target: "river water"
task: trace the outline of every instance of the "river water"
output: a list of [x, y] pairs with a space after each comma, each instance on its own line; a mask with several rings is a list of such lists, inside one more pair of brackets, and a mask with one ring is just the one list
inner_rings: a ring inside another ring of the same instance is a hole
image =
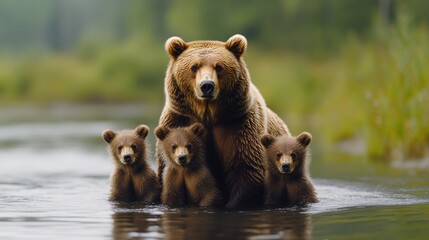
[[[118, 205], [107, 201], [109, 190], [109, 175], [113, 166], [106, 150], [106, 146], [101, 137], [101, 132], [107, 128], [118, 129], [135, 127], [140, 123], [149, 123], [151, 130], [149, 144], [154, 145], [153, 131], [156, 118], [143, 117], [135, 112], [152, 112], [137, 105], [131, 106], [87, 107], [61, 105], [47, 109], [0, 109], [0, 239], [216, 239], [220, 238], [231, 239], [426, 239], [429, 234], [429, 169], [424, 163], [388, 164], [366, 159], [362, 156], [339, 152], [325, 152], [317, 149], [317, 139], [315, 135], [311, 169], [320, 202], [304, 208], [264, 208], [247, 211], [228, 211], [216, 209], [184, 208], [168, 208], [160, 205], [144, 206], [137, 204]], [[158, 117], [160, 113], [155, 110], [149, 115]]]

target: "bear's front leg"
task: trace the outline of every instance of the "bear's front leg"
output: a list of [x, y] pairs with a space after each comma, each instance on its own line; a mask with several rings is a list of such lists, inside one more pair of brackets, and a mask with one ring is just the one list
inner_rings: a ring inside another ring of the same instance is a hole
[[184, 206], [186, 203], [186, 188], [184, 179], [182, 171], [177, 171], [173, 169], [167, 167], [164, 169], [163, 178], [164, 184], [162, 189], [161, 200], [162, 204], [169, 206], [176, 206], [174, 207]]
[[284, 190], [284, 192], [279, 192], [275, 190], [267, 189], [265, 189], [265, 195], [264, 204], [267, 205], [286, 205], [288, 200], [287, 197], [283, 197], [286, 195], [287, 195], [287, 190]]
[[218, 206], [222, 205], [222, 199], [221, 194], [217, 186], [215, 181], [207, 168], [202, 168], [199, 173], [189, 175], [185, 179], [187, 187], [188, 193], [188, 200], [191, 198], [196, 201], [196, 204], [201, 207], [205, 207]]
[[155, 174], [152, 172], [147, 172], [133, 176], [133, 182], [137, 200], [142, 201], [146, 204], [159, 203], [160, 195], [160, 186], [157, 179]]
[[273, 177], [270, 173], [266, 173], [265, 180], [264, 192], [265, 192], [264, 200], [264, 204], [267, 205], [286, 205], [288, 200], [288, 194], [286, 186], [285, 179], [277, 177]]
[[199, 206], [202, 207], [212, 207], [221, 206], [222, 202], [222, 198], [220, 192], [217, 188], [213, 188], [211, 189], [205, 193], [199, 203]]
[[134, 192], [133, 189], [130, 189], [131, 184], [131, 180], [130, 176], [123, 171], [119, 169], [117, 169], [112, 173], [111, 178], [111, 191], [109, 199], [111, 201], [132, 201]]
[[249, 207], [261, 205], [263, 202], [264, 193], [263, 188], [263, 177], [262, 179], [256, 176], [249, 176], [256, 173], [244, 167], [242, 169], [238, 169], [232, 172], [231, 173], [229, 179], [232, 179], [232, 181], [229, 185], [229, 199], [225, 207], [229, 209], [239, 208], [244, 207]]
[[262, 205], [264, 196], [264, 176], [265, 170], [264, 155], [265, 153], [260, 138], [260, 131], [250, 128], [253, 125], [247, 121], [242, 122], [237, 122], [232, 126], [218, 126], [213, 129], [213, 134], [216, 150], [218, 157], [213, 160], [220, 164], [222, 177], [227, 201], [226, 208], [232, 208], [246, 207]]
[[288, 184], [288, 189], [292, 190], [287, 191], [290, 192], [294, 191], [292, 189], [295, 188], [295, 193], [292, 197], [292, 194], [289, 194], [289, 201], [291, 205], [297, 205], [299, 206], [306, 205], [309, 203], [316, 203], [319, 201], [316, 195], [315, 189], [314, 188], [311, 182], [306, 179], [302, 179], [301, 182], [299, 182], [292, 184]]

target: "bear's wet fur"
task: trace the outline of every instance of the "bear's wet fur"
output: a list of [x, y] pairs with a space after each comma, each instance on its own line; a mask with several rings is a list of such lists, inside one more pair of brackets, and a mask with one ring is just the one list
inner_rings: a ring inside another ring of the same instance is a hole
[[206, 131], [203, 124], [195, 123], [187, 128], [170, 128], [163, 126], [156, 127], [155, 134], [160, 142], [160, 153], [165, 165], [162, 178], [163, 180], [163, 188], [161, 198], [161, 203], [170, 206], [177, 206], [194, 205], [202, 207], [217, 206], [221, 205], [221, 194], [213, 177], [211, 174], [206, 161], [205, 144]]
[[262, 136], [261, 141], [266, 150], [266, 158], [267, 166], [265, 178], [265, 205], [305, 205], [309, 203], [319, 202], [308, 171], [310, 160], [307, 146], [308, 147], [313, 137], [307, 132], [303, 132], [296, 137], [288, 136], [290, 135], [275, 137], [269, 134]]
[[110, 178], [111, 184], [111, 191], [109, 201], [121, 201], [125, 202], [140, 201], [146, 204], [150, 204], [159, 202], [161, 188], [155, 173], [151, 168], [148, 162], [148, 147], [145, 139], [150, 129], [145, 125], [140, 125], [134, 130], [125, 130], [117, 132], [107, 129], [102, 134], [103, 139], [108, 143], [108, 148], [115, 166]]
[[[239, 34], [230, 37], [226, 42], [216, 41], [202, 41], [186, 42], [178, 37], [172, 37], [166, 41], [165, 48], [170, 57], [164, 84], [165, 88], [166, 102], [159, 121], [159, 125], [171, 128], [186, 127], [194, 123], [202, 123], [207, 129], [206, 145], [207, 163], [226, 201], [226, 208], [237, 208], [261, 205], [263, 201], [265, 164], [264, 159], [265, 150], [260, 141], [260, 137], [267, 133], [277, 136], [290, 134], [287, 126], [277, 115], [266, 106], [265, 101], [259, 91], [252, 83], [243, 56], [247, 48], [247, 39]], [[156, 155], [158, 163], [158, 175], [159, 181], [163, 186], [162, 177], [166, 164], [161, 156], [160, 149], [162, 142], [158, 139], [156, 149]]]

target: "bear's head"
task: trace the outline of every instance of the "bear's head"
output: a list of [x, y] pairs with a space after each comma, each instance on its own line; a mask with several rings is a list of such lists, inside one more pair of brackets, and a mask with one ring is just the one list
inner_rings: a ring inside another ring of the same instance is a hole
[[261, 141], [266, 150], [266, 155], [268, 167], [275, 167], [280, 173], [285, 174], [290, 174], [294, 173], [298, 174], [305, 171], [305, 163], [307, 152], [307, 147], [310, 143], [313, 137], [307, 132], [303, 132], [296, 137], [288, 136], [273, 137], [273, 136], [268, 134], [261, 137]]
[[160, 141], [163, 151], [163, 153], [168, 160], [173, 162], [176, 166], [185, 166], [192, 163], [196, 159], [203, 155], [204, 149], [204, 137], [206, 132], [204, 126], [199, 123], [195, 123], [190, 126], [185, 128], [169, 128], [165, 126], [160, 126], [155, 129], [155, 135]]
[[132, 165], [138, 161], [142, 161], [146, 159], [147, 150], [145, 138], [148, 135], [149, 129], [146, 125], [140, 125], [134, 130], [127, 130], [116, 132], [109, 129], [105, 130], [102, 134], [102, 136], [106, 143], [108, 143], [111, 154], [116, 163], [124, 165]]
[[202, 41], [186, 42], [178, 37], [172, 37], [167, 40], [165, 44], [165, 48], [171, 59], [168, 74], [172, 74], [172, 78], [182, 93], [188, 97], [192, 97], [194, 101], [206, 102], [216, 100], [224, 93], [232, 90], [235, 86], [238, 79], [246, 79], [243, 76], [245, 69], [244, 63], [241, 58], [247, 47], [247, 41], [245, 37], [237, 34], [228, 39], [226, 42], [214, 41]]

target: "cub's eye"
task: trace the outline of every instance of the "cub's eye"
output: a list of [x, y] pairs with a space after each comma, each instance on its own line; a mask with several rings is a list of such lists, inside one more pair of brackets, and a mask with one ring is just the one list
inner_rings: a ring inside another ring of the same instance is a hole
[[281, 158], [282, 154], [283, 153], [278, 152], [276, 155], [277, 160], [279, 160]]
[[172, 145], [172, 150], [175, 151], [177, 147], [177, 145], [175, 144]]
[[223, 66], [217, 65], [215, 66], [215, 70], [218, 74], [222, 72], [223, 68], [221, 67]]
[[123, 148], [123, 146], [118, 146], [118, 152], [122, 152], [121, 151]]
[[137, 146], [134, 144], [132, 144], [131, 147], [133, 151], [136, 151], [137, 150]]
[[195, 73], [198, 71], [199, 67], [196, 63], [195, 65], [192, 66], [191, 69], [192, 72]]
[[188, 152], [192, 152], [192, 145], [188, 143], [186, 146], [186, 147], [188, 151]]
[[297, 160], [297, 156], [298, 157], [296, 153], [294, 152], [292, 152], [291, 155], [292, 160]]

